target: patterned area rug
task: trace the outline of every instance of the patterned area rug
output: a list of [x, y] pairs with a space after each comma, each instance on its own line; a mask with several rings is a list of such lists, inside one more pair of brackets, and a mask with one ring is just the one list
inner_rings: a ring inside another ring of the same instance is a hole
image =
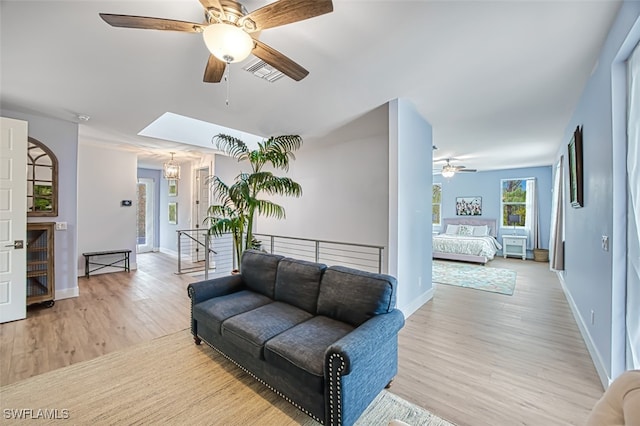
[[516, 272], [511, 270], [456, 262], [449, 262], [433, 260], [433, 282], [441, 284], [453, 285], [509, 295], [513, 294], [516, 282]]
[[[0, 388], [0, 398], [4, 418], [17, 424], [48, 424], [117, 425], [121, 424], [160, 425], [234, 425], [322, 426], [261, 384], [205, 344], [196, 347], [189, 331], [184, 330], [90, 360], [32, 377]], [[356, 426], [387, 425], [391, 419], [398, 419], [414, 426], [454, 426], [453, 424], [387, 391], [382, 391], [358, 420]], [[34, 418], [46, 422], [33, 422]]]

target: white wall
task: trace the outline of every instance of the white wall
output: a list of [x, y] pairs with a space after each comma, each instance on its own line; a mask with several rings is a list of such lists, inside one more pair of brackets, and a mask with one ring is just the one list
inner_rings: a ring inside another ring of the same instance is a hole
[[[136, 206], [137, 161], [136, 154], [82, 140], [79, 146], [78, 165], [78, 257], [77, 262], [78, 276], [84, 276], [84, 258], [81, 253], [88, 252], [121, 249], [128, 249], [132, 251], [130, 259], [132, 269], [136, 268]], [[122, 271], [116, 268], [105, 268], [94, 273]], [[121, 200], [132, 200], [132, 207], [121, 206]]]
[[[386, 252], [388, 237], [388, 123], [387, 105], [384, 105], [329, 134], [321, 138], [305, 141], [302, 149], [298, 152], [286, 175], [302, 185], [303, 194], [301, 198], [279, 197], [274, 201], [286, 208], [286, 220], [279, 220], [263, 218], [258, 219], [257, 232], [276, 235], [385, 246]], [[216, 162], [216, 173], [221, 169]], [[277, 175], [285, 175], [284, 171]]]
[[432, 228], [431, 224], [432, 208], [432, 129], [430, 124], [420, 116], [409, 101], [402, 99], [397, 99], [389, 102], [389, 273], [397, 278], [399, 283], [398, 300], [398, 307], [408, 316], [433, 297], [432, 270]]

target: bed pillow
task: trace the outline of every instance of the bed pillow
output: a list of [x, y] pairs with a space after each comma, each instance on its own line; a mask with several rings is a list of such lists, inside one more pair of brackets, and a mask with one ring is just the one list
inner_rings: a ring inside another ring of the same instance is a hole
[[488, 236], [488, 227], [487, 225], [483, 225], [481, 226], [474, 226], [473, 229], [473, 236], [483, 237], [484, 236]]
[[458, 235], [467, 236], [471, 236], [473, 235], [474, 227], [470, 225], [459, 225], [458, 231]]
[[448, 226], [447, 224], [446, 232], [444, 232], [448, 235], [454, 235], [458, 234], [459, 225], [455, 225], [449, 224]]

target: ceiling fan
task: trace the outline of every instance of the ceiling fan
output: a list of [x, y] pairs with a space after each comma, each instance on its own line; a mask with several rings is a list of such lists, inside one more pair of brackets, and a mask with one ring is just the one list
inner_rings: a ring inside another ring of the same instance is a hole
[[248, 14], [242, 3], [232, 0], [199, 0], [205, 10], [205, 23], [199, 23], [151, 17], [100, 13], [100, 17], [111, 26], [129, 28], [162, 30], [197, 33], [202, 33], [206, 45], [211, 53], [205, 69], [204, 82], [216, 83], [221, 81], [228, 64], [241, 61], [252, 54], [296, 81], [301, 80], [309, 74], [307, 70], [283, 54], [258, 40], [258, 36], [260, 31], [304, 20], [328, 13], [333, 11], [332, 0], [278, 0]]
[[448, 178], [452, 177], [458, 172], [477, 172], [477, 170], [475, 169], [471, 169], [467, 168], [464, 166], [455, 166], [450, 163], [450, 159], [445, 159], [446, 163], [442, 168], [441, 173], [443, 177]]

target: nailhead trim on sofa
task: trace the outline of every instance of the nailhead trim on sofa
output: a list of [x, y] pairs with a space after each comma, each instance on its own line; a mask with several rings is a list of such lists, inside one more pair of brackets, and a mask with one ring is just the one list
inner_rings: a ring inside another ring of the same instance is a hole
[[[329, 357], [329, 393], [330, 415], [330, 425], [339, 425], [341, 417], [341, 382], [339, 379], [339, 373], [343, 371], [345, 367], [345, 363], [344, 359], [340, 354], [334, 353]], [[339, 367], [334, 365], [336, 360], [340, 361]], [[336, 395], [336, 404], [334, 407], [334, 392]]]
[[228, 356], [223, 352], [205, 340], [201, 339], [209, 346], [237, 366], [256, 380], [264, 385], [278, 395], [307, 415], [309, 416], [319, 423], [324, 424], [324, 422], [308, 411], [293, 401], [276, 389], [264, 381], [259, 378], [240, 364]]

